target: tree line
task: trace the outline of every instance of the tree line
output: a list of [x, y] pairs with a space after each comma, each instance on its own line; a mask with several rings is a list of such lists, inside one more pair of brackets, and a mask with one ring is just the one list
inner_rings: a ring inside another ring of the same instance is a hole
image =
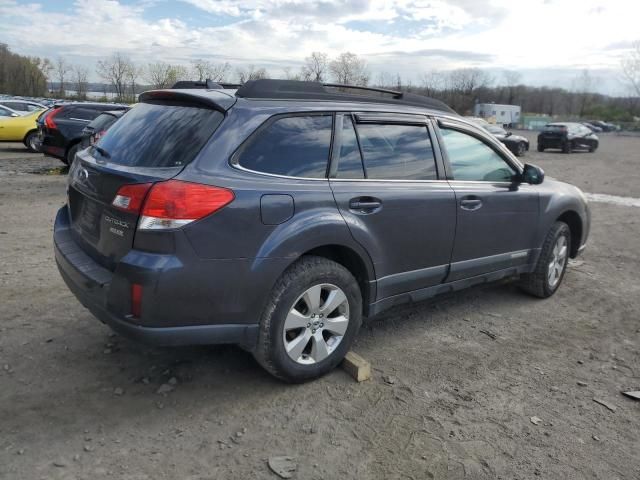
[[[629, 85], [630, 97], [614, 97], [593, 93], [595, 81], [588, 69], [576, 76], [571, 89], [552, 87], [533, 87], [523, 84], [519, 72], [505, 71], [497, 77], [479, 68], [466, 68], [444, 71], [433, 70], [420, 75], [417, 80], [404, 81], [400, 75], [381, 71], [373, 79], [366, 61], [354, 53], [344, 52], [333, 58], [323, 52], [312, 52], [298, 69], [285, 67], [276, 72], [252, 65], [233, 67], [227, 62], [218, 63], [203, 59], [194, 59], [188, 65], [161, 61], [138, 64], [122, 53], [117, 52], [97, 62], [95, 71], [117, 101], [133, 102], [137, 93], [147, 88], [167, 88], [180, 80], [190, 80], [239, 83], [262, 78], [279, 78], [378, 87], [418, 93], [442, 100], [461, 114], [470, 114], [475, 103], [517, 104], [521, 106], [523, 112], [533, 112], [553, 116], [596, 117], [611, 120], [633, 120], [633, 116], [640, 116], [640, 42], [636, 42], [633, 51], [621, 63], [621, 79]], [[53, 60], [21, 56], [11, 52], [7, 45], [0, 44], [0, 92], [31, 96], [44, 96], [48, 90], [55, 96], [66, 97], [67, 90], [72, 90], [76, 99], [87, 99], [89, 70], [85, 66], [73, 65], [62, 57]], [[106, 97], [107, 88], [103, 86]]]

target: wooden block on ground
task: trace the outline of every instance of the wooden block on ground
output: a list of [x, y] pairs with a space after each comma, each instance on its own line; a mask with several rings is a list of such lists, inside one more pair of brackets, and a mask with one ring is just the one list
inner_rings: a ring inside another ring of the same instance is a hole
[[367, 361], [354, 352], [350, 351], [346, 354], [341, 367], [354, 378], [357, 382], [361, 382], [371, 378], [371, 367], [368, 361]]

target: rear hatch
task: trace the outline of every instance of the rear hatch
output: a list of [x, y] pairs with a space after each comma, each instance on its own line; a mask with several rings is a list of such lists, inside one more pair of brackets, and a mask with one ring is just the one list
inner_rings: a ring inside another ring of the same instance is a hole
[[132, 249], [139, 215], [139, 208], [134, 208], [136, 202], [141, 203], [153, 183], [172, 178], [194, 159], [223, 120], [225, 108], [213, 102], [205, 102], [200, 98], [187, 95], [164, 95], [160, 92], [150, 92], [156, 95], [143, 94], [140, 102], [114, 124], [96, 144], [79, 153], [69, 173], [68, 188], [68, 205], [73, 237], [82, 249], [104, 267], [113, 270], [117, 262]]
[[546, 139], [560, 140], [564, 138], [566, 134], [568, 129], [565, 125], [548, 125], [544, 127], [541, 133], [541, 136]]

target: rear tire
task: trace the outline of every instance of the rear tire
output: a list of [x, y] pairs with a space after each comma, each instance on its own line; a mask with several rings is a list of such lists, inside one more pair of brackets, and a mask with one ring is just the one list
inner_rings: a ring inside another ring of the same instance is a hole
[[570, 141], [565, 141], [562, 147], [562, 152], [566, 154], [568, 154], [572, 153], [572, 146]]
[[555, 222], [549, 231], [544, 241], [542, 248], [535, 270], [531, 273], [522, 275], [520, 282], [520, 288], [527, 293], [540, 298], [547, 298], [553, 295], [559, 287], [564, 277], [568, 263], [571, 241], [571, 235], [570, 230], [567, 224], [563, 222]]
[[35, 130], [27, 134], [24, 140], [25, 145], [30, 152], [37, 153], [40, 151], [38, 136], [38, 134]]
[[298, 383], [317, 378], [329, 372], [341, 362], [348, 351], [360, 327], [362, 316], [362, 296], [357, 282], [351, 273], [341, 265], [324, 257], [308, 256], [302, 258], [288, 268], [276, 283], [261, 318], [257, 345], [253, 353], [257, 361], [272, 375], [287, 382]]
[[598, 146], [598, 145], [596, 142], [595, 144], [591, 144], [588, 151], [591, 153], [595, 152], [597, 150]]
[[65, 163], [70, 167], [71, 167], [75, 158], [77, 152], [78, 152], [79, 148], [79, 144], [76, 144], [69, 148], [67, 152], [65, 159]]
[[540, 152], [544, 152], [545, 149], [543, 145], [539, 143], [538, 143], [537, 147], [537, 151]]

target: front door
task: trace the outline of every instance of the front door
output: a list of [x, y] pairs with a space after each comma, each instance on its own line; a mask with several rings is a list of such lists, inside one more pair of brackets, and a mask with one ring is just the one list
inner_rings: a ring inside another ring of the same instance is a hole
[[494, 145], [472, 129], [455, 122], [440, 124], [439, 131], [451, 185], [456, 194], [457, 224], [451, 260], [451, 271], [446, 281], [454, 281], [508, 268], [526, 265], [534, 259], [535, 239], [539, 216], [539, 195], [536, 186], [517, 182], [519, 167], [498, 145]]
[[426, 117], [417, 115], [359, 115], [337, 114], [330, 182], [338, 207], [353, 236], [369, 253], [374, 265], [377, 281], [377, 300], [442, 283], [447, 273], [455, 229], [456, 206], [454, 192], [446, 180], [438, 176], [443, 170], [441, 160], [433, 149]]

